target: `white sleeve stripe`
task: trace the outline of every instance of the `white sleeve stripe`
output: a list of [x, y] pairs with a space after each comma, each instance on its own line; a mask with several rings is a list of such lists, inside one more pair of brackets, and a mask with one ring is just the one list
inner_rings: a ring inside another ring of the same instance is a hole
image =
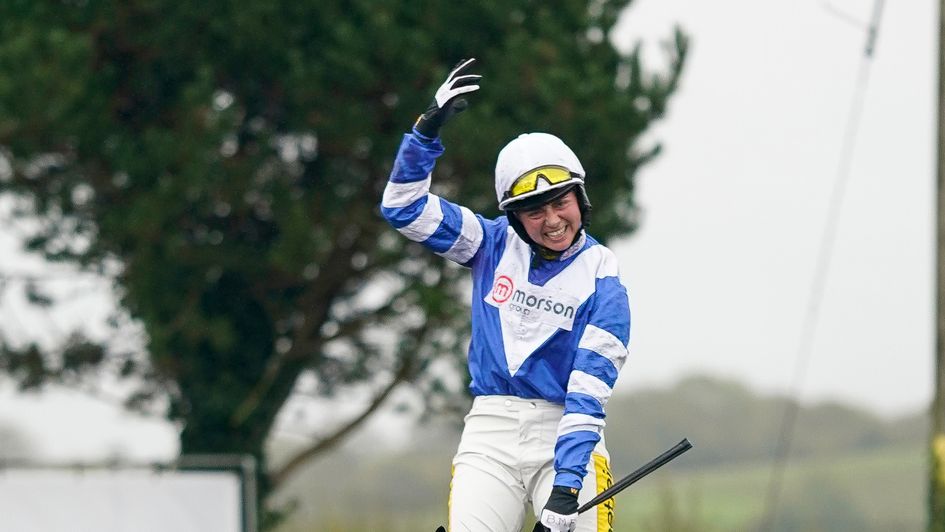
[[451, 248], [441, 255], [447, 258], [461, 264], [465, 263], [471, 259], [479, 249], [483, 239], [483, 229], [478, 219], [472, 211], [465, 207], [460, 207], [462, 218], [462, 230], [456, 241]]
[[627, 346], [622, 343], [619, 338], [607, 331], [588, 323], [582, 336], [578, 347], [590, 350], [610, 360], [618, 371], [622, 368], [628, 354]]
[[429, 194], [428, 199], [421, 213], [413, 222], [397, 230], [402, 234], [411, 240], [418, 242], [423, 242], [428, 238], [436, 231], [443, 219], [443, 214], [440, 202], [440, 198], [433, 194]]
[[604, 420], [589, 415], [576, 413], [568, 413], [563, 416], [558, 426], [557, 436], [559, 437], [572, 432], [585, 431], [594, 432], [600, 434], [606, 424]]
[[588, 395], [594, 398], [603, 406], [605, 406], [612, 392], [611, 388], [604, 382], [598, 378], [582, 371], [576, 370], [571, 373], [566, 391], [580, 393]]
[[385, 188], [382, 199], [382, 206], [386, 208], [396, 208], [408, 206], [428, 193], [431, 182], [431, 176], [428, 174], [425, 180], [403, 183], [389, 182]]
[[612, 251], [601, 246], [596, 246], [601, 248], [601, 261], [596, 276], [597, 279], [608, 277], [619, 277], [618, 262]]

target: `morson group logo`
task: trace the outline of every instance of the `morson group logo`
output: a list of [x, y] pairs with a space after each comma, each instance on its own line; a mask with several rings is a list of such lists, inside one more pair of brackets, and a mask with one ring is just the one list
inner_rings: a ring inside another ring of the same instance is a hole
[[497, 303], [505, 303], [513, 293], [514, 287], [512, 280], [508, 277], [503, 275], [498, 277], [495, 281], [492, 292], [492, 298]]
[[524, 289], [515, 287], [515, 284], [509, 276], [501, 275], [496, 278], [490, 295], [486, 297], [486, 301], [504, 310], [512, 315], [516, 315], [526, 322], [540, 322], [571, 331], [575, 314], [579, 301], [572, 295], [568, 294], [561, 290], [535, 286], [525, 282]]
[[536, 311], [547, 314], [553, 314], [564, 318], [570, 320], [574, 318], [575, 306], [557, 301], [552, 297], [542, 294], [535, 295], [526, 293], [521, 290], [515, 290], [512, 302], [509, 306], [527, 316]]

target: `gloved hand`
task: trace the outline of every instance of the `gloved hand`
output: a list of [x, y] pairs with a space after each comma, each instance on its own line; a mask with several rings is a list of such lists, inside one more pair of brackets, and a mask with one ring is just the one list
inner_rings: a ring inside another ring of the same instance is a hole
[[578, 489], [561, 486], [553, 486], [551, 494], [540, 515], [539, 523], [551, 532], [570, 532], [575, 530], [578, 506]]
[[462, 60], [455, 66], [448, 76], [446, 81], [437, 90], [433, 101], [428, 108], [417, 120], [414, 126], [417, 132], [429, 138], [438, 137], [440, 128], [454, 115], [465, 110], [468, 104], [464, 98], [458, 98], [460, 95], [478, 90], [481, 75], [463, 74], [476, 60], [472, 58]]

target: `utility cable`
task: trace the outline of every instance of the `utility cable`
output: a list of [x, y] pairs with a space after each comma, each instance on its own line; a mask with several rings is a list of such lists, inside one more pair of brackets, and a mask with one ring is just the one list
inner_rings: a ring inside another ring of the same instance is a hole
[[851, 25], [863, 30], [868, 30], [868, 24], [865, 22], [833, 5], [833, 4], [826, 0], [822, 0], [821, 3], [822, 7], [836, 17]]
[[869, 79], [869, 72], [874, 51], [882, 12], [883, 0], [875, 0], [870, 24], [867, 30], [867, 38], [858, 73], [842, 143], [837, 172], [828, 205], [827, 217], [823, 231], [812, 281], [807, 309], [798, 344], [792, 382], [780, 427], [780, 433], [768, 486], [760, 530], [767, 531], [773, 530], [781, 500], [784, 474], [793, 441], [800, 405], [799, 396], [807, 376], [834, 246], [836, 239], [840, 212], [850, 179], [852, 157]]

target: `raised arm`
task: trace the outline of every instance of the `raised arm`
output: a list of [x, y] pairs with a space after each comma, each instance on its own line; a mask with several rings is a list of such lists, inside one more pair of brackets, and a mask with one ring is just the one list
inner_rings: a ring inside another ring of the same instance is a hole
[[437, 159], [444, 151], [439, 135], [440, 128], [453, 116], [466, 108], [467, 102], [461, 96], [479, 89], [480, 76], [466, 73], [476, 60], [466, 59], [457, 64], [437, 91], [429, 107], [417, 120], [411, 133], [404, 135], [387, 185], [384, 192], [381, 207], [382, 214], [392, 226], [409, 239], [420, 243], [438, 254], [461, 264], [469, 263], [479, 248], [483, 239], [483, 221], [468, 209], [430, 193], [431, 173]]

